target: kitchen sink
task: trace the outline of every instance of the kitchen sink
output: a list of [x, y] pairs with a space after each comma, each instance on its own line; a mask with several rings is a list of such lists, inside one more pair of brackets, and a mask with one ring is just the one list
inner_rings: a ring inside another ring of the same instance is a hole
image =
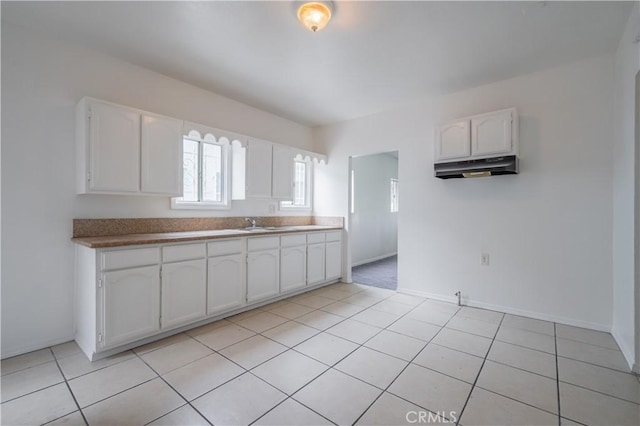
[[252, 232], [259, 232], [272, 231], [280, 229], [281, 228], [273, 227], [248, 227], [244, 228], [241, 228], [237, 230], [239, 231]]

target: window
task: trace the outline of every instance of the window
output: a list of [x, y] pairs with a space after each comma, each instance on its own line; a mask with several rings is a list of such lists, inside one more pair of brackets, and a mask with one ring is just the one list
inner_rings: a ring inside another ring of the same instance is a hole
[[311, 210], [311, 162], [299, 160], [294, 160], [294, 180], [293, 201], [282, 201], [280, 204], [281, 209], [290, 209]]
[[398, 199], [398, 180], [396, 179], [391, 179], [390, 182], [390, 212], [394, 213], [399, 211], [398, 208], [399, 208]]
[[172, 208], [203, 209], [210, 209], [229, 208], [229, 185], [228, 146], [214, 141], [183, 138], [183, 196], [172, 200]]
[[350, 205], [350, 213], [353, 214], [355, 213], [355, 172], [352, 168], [351, 173], [351, 184]]

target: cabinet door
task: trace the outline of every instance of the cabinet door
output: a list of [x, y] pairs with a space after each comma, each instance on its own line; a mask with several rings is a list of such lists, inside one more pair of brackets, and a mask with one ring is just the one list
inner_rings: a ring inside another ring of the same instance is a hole
[[207, 307], [207, 313], [212, 314], [219, 313], [243, 306], [245, 304], [246, 278], [245, 268], [246, 262], [245, 254], [234, 254], [223, 256], [208, 258], [208, 284]]
[[512, 146], [512, 111], [503, 111], [501, 112], [482, 115], [472, 119], [471, 124], [472, 156], [482, 156], [494, 154], [501, 154], [511, 152]]
[[166, 264], [162, 265], [162, 296], [161, 325], [163, 329], [171, 328], [194, 321], [205, 316], [206, 306], [206, 270], [205, 259], [192, 260]]
[[435, 160], [437, 161], [460, 158], [467, 157], [470, 155], [470, 132], [468, 119], [456, 122], [446, 124], [441, 126], [437, 129], [436, 140]]
[[103, 273], [102, 278], [103, 288], [102, 307], [104, 322], [103, 326], [104, 342], [104, 347], [111, 347], [141, 338], [159, 331], [160, 325], [160, 296], [159, 265], [145, 267], [135, 268]]
[[281, 250], [280, 269], [280, 291], [283, 292], [303, 287], [306, 285], [306, 245], [294, 247], [284, 248]]
[[182, 121], [170, 118], [144, 114], [142, 118], [141, 145], [141, 191], [145, 193], [166, 195], [181, 196], [183, 191], [182, 173], [183, 169], [182, 126]]
[[90, 163], [90, 190], [100, 192], [139, 192], [140, 186], [140, 125], [141, 117], [138, 112], [124, 108], [98, 102], [92, 102], [89, 107], [90, 137], [89, 149]]
[[247, 174], [246, 185], [246, 197], [271, 197], [272, 181], [272, 144], [265, 141], [250, 139], [247, 144], [247, 165], [246, 170]]
[[272, 193], [272, 197], [285, 200], [293, 200], [293, 194], [294, 158], [294, 151], [285, 147], [277, 145], [273, 145], [273, 156]]
[[248, 303], [274, 296], [279, 293], [279, 248], [265, 251], [249, 253], [247, 259], [247, 299]]
[[326, 251], [325, 255], [326, 261], [325, 263], [326, 267], [326, 278], [327, 280], [339, 278], [342, 276], [342, 245], [341, 241], [336, 241], [332, 242], [326, 242]]
[[311, 244], [307, 246], [307, 284], [313, 284], [321, 282], [325, 280], [325, 243], [320, 243], [318, 244]]

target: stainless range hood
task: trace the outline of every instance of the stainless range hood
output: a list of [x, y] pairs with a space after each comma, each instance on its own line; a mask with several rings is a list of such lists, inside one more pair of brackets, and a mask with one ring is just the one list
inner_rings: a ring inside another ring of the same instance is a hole
[[438, 163], [434, 164], [434, 173], [435, 177], [443, 179], [478, 177], [485, 177], [497, 175], [514, 174], [518, 174], [519, 170], [519, 164], [518, 157], [514, 155], [505, 156], [445, 163]]

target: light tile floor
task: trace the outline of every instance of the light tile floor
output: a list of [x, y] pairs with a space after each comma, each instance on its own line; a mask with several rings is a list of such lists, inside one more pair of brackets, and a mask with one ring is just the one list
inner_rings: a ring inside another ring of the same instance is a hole
[[91, 364], [72, 342], [4, 360], [1, 365], [1, 422], [6, 425], [61, 424], [118, 425], [122, 424], [185, 425], [245, 425], [402, 424], [455, 423], [465, 425], [556, 425], [561, 424], [640, 425], [640, 380], [631, 374], [613, 338], [606, 333], [409, 296], [382, 289], [341, 283], [243, 313]]

